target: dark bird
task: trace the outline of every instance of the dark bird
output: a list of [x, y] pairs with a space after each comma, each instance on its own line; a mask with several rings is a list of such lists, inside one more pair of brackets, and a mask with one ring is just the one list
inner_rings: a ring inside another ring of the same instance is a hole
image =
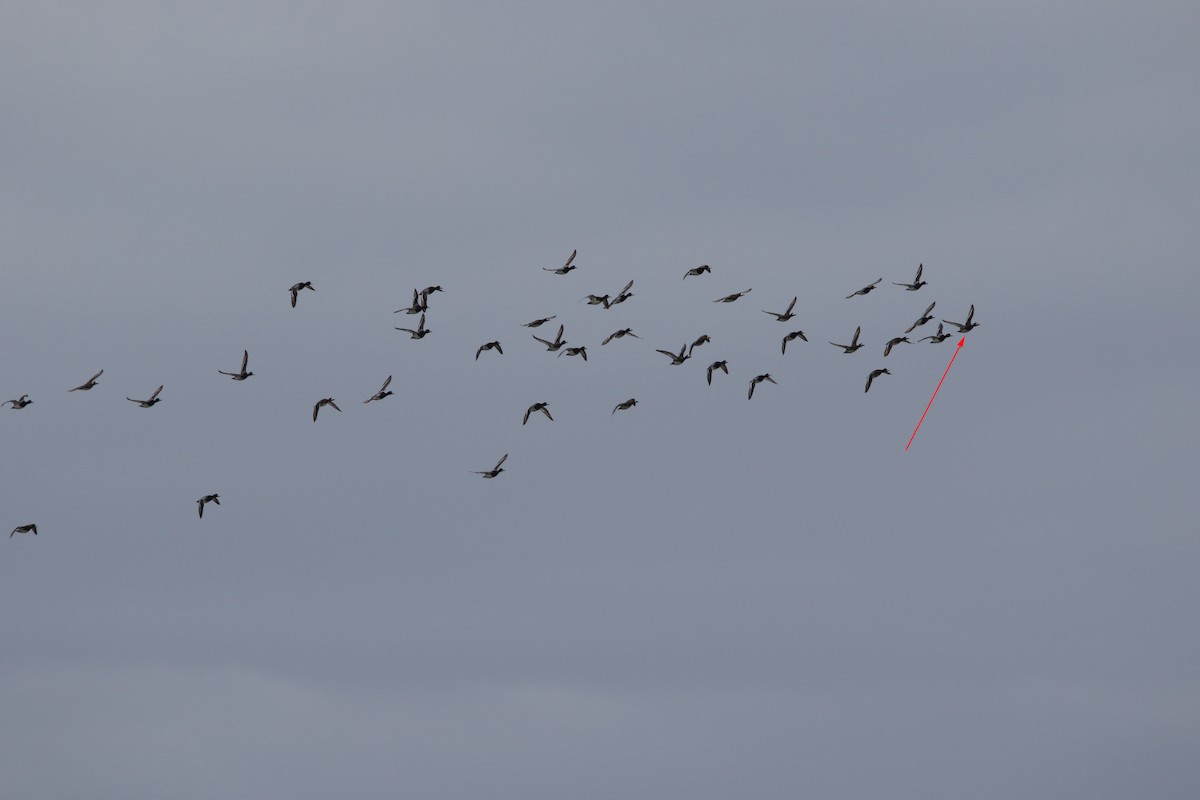
[[933, 320], [933, 318], [930, 313], [936, 304], [937, 301], [930, 303], [919, 319], [912, 324], [909, 329], [905, 330], [905, 334], [910, 333], [917, 328]]
[[864, 346], [863, 344], [860, 344], [858, 340], [861, 332], [861, 326], [857, 327], [850, 345], [846, 345], [830, 342], [830, 344], [843, 348], [845, 353], [849, 354]]
[[244, 351], [243, 360], [241, 366], [240, 371], [235, 373], [218, 370], [218, 373], [229, 376], [236, 381], [242, 381], [255, 373], [247, 371], [248, 359], [248, 351]]
[[564, 330], [564, 326], [560, 324], [560, 327], [553, 342], [534, 335], [531, 337], [542, 343], [546, 346], [548, 351], [552, 352], [556, 351], [566, 343], [562, 338]]
[[428, 309], [428, 296], [435, 292], [444, 292], [441, 286], [437, 285], [438, 286], [430, 286], [420, 291], [420, 293], [423, 308]]
[[577, 356], [582, 357], [585, 362], [588, 358], [587, 355], [586, 346], [582, 346], [578, 347], [568, 347], [559, 352], [559, 358], [564, 355], [571, 356]]
[[492, 470], [486, 471], [471, 471], [475, 474], [479, 474], [488, 479], [494, 478], [504, 471], [502, 465], [508, 457], [507, 452], [496, 464]]
[[787, 321], [794, 317], [793, 310], [798, 298], [794, 296], [786, 310], [782, 313], [772, 312], [764, 310], [764, 312], [775, 317], [778, 322]]
[[544, 271], [550, 271], [561, 275], [566, 274], [577, 267], [572, 264], [577, 254], [577, 250], [574, 250], [570, 256], [562, 266], [558, 268], [543, 268]]
[[610, 306], [616, 305], [624, 302], [631, 297], [635, 295], [628, 290], [632, 287], [634, 280], [630, 280], [626, 285], [615, 297], [611, 302]]
[[973, 322], [974, 306], [972, 303], [965, 323], [959, 323], [947, 320], [941, 320], [943, 322], [957, 326], [961, 334], [967, 332], [981, 325]]
[[894, 285], [904, 286], [909, 291], [916, 291], [929, 282], [921, 280], [923, 268], [923, 264], [919, 264], [915, 277], [912, 283], [894, 283]]
[[689, 345], [688, 350], [688, 356], [691, 357], [694, 348], [705, 344], [711, 342], [710, 337], [706, 334], [700, 336]]
[[626, 328], [614, 332], [607, 337], [601, 342], [602, 346], [607, 344], [615, 338], [622, 338], [626, 336], [631, 336], [635, 338], [642, 338], [633, 332], [631, 328]]
[[690, 354], [685, 354], [687, 350], [687, 345], [685, 344], [680, 350], [678, 355], [670, 351], [658, 349], [656, 351], [668, 357], [672, 360], [672, 365], [680, 365], [690, 357]]
[[888, 341], [885, 346], [884, 357], [887, 357], [890, 353], [893, 347], [900, 343], [912, 343], [906, 336], [896, 337]]
[[526, 323], [522, 326], [533, 328], [539, 327], [549, 321], [553, 320], [557, 315], [552, 315], [545, 318], [538, 319], [528, 323]]
[[711, 267], [708, 265], [701, 265], [701, 266], [688, 270], [685, 274], [683, 280], [690, 276], [698, 276], [705, 273], [711, 273]]
[[143, 408], [149, 408], [162, 400], [158, 396], [161, 392], [164, 386], [160, 385], [152, 395], [146, 400], [136, 400], [132, 398], [125, 398], [128, 400], [136, 403]]
[[713, 301], [715, 303], [731, 303], [743, 296], [749, 293], [753, 289], [748, 289], [741, 292], [731, 294]]
[[748, 399], [752, 399], [756, 385], [765, 380], [775, 384], [777, 383], [769, 373], [759, 375], [752, 379], [749, 386]]
[[[383, 383], [379, 391], [365, 401], [364, 404], [374, 401], [381, 400], [395, 393], [387, 389], [390, 384], [393, 376], [389, 375]], [[314, 411], [314, 422], [315, 420], [315, 409]]]
[[94, 375], [85, 383], [69, 390], [71, 392], [82, 390], [87, 391], [93, 388], [98, 383], [97, 379], [103, 374], [104, 370], [102, 369]]
[[858, 295], [865, 295], [875, 289], [877, 285], [882, 281], [882, 277], [876, 281], [859, 290], [845, 297], [846, 300]]
[[602, 305], [607, 310], [610, 306], [610, 298], [608, 294], [600, 296], [592, 294], [589, 294], [580, 301], [586, 300], [589, 305]]
[[499, 341], [491, 341], [493, 342], [488, 342], [480, 346], [477, 350], [475, 360], [478, 360], [481, 353], [487, 350], [495, 349], [499, 354], [504, 355]]
[[615, 415], [616, 410], [627, 410], [632, 407], [637, 405], [637, 400], [631, 397], [630, 399], [616, 405], [611, 413]]
[[718, 369], [728, 375], [729, 373], [726, 360], [724, 360], [714, 362], [707, 367], [707, 381], [708, 385], [711, 385], [713, 372]]
[[781, 345], [781, 352], [786, 354], [786, 349], [787, 343], [798, 338], [806, 342], [808, 341], [805, 334], [802, 330], [799, 330], [788, 333], [783, 337]]
[[299, 292], [304, 289], [315, 291], [315, 289], [310, 281], [294, 284], [289, 290], [291, 297], [291, 307], [296, 307]]
[[934, 335], [920, 338], [919, 341], [931, 340], [931, 343], [939, 343], [950, 337], [952, 335], [944, 332], [943, 325], [939, 322], [937, 333]]
[[23, 395], [18, 399], [6, 401], [3, 405], [11, 404], [11, 409], [21, 409], [34, 402], [28, 398], [28, 395]]
[[214, 503], [220, 506], [219, 495], [217, 494], [209, 494], [211, 495], [206, 495], [196, 501], [198, 504], [198, 508], [199, 518], [203, 517], [205, 503]]
[[335, 410], [341, 412], [341, 409], [336, 404], [334, 398], [325, 398], [318, 401], [313, 408], [313, 422], [317, 421], [318, 413], [321, 407], [328, 405]]
[[32, 533], [33, 535], [37, 535], [37, 524], [28, 524], [16, 527], [10, 534], [10, 539], [17, 533], [25, 534], [26, 533]]
[[432, 330], [425, 327], [425, 315], [423, 312], [419, 320], [418, 329], [414, 330], [400, 327], [395, 327], [396, 330], [410, 333], [410, 337], [413, 339], [420, 339], [425, 337]]
[[410, 315], [414, 315], [420, 313], [424, 313], [427, 309], [427, 295], [423, 295], [413, 288], [413, 297], [409, 307], [398, 309], [392, 313], [406, 313]]
[[539, 411], [552, 421], [554, 420], [548, 409], [548, 403], [544, 402], [540, 402], [532, 405], [528, 408], [524, 414], [523, 421], [523, 425], [527, 424], [529, 418], [532, 413]]
[[864, 392], [868, 392], [871, 387], [873, 380], [883, 374], [891, 374], [888, 369], [884, 368], [885, 369], [876, 369], [870, 372], [866, 382], [866, 386]]

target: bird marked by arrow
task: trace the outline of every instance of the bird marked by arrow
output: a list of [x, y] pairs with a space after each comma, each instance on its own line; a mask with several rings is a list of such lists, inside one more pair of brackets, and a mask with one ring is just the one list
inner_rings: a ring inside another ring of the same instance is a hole
[[907, 451], [924, 420], [933, 401], [941, 387], [958, 353], [965, 344], [965, 336], [957, 344], [955, 351], [934, 392], [908, 442], [905, 449]]

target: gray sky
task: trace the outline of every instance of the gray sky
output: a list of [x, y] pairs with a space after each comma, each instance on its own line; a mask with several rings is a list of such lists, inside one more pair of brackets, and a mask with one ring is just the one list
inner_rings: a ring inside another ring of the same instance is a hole
[[[5, 540], [0, 561], [0, 769], [6, 795], [27, 798], [577, 797], [1195, 798], [1200, 792], [1200, 643], [1197, 639], [1195, 355], [1185, 328], [1200, 292], [1197, 253], [1199, 12], [1189, 3], [860, 4], [392, 4], [0, 5], [0, 340], [0, 400], [29, 393], [33, 406], [0, 412], [0, 525], [39, 524], [40, 535]], [[911, 449], [903, 449], [958, 340], [881, 350], [936, 299], [939, 319], [978, 319]], [[553, 313], [589, 362], [547, 354], [520, 324]], [[423, 341], [396, 332], [413, 287], [437, 284]], [[614, 293], [632, 277], [635, 297], [610, 311], [577, 302], [587, 293]], [[705, 333], [713, 339], [679, 368], [657, 354]], [[858, 324], [868, 347], [847, 356], [824, 342], [847, 340]], [[896, 287], [922, 262], [929, 285], [912, 295]], [[312, 403], [330, 395], [345, 409], [311, 421]], [[519, 420], [534, 401], [548, 401], [556, 420]], [[147, 411], [128, 403], [162, 384], [162, 403]], [[305, 279], [317, 287], [290, 309], [286, 288]], [[748, 379], [764, 371], [777, 378], [746, 401]], [[389, 373], [396, 396], [363, 406]], [[198, 520], [194, 500], [213, 491], [223, 499]], [[255, 377], [228, 381], [246, 348]], [[506, 472], [491, 482], [477, 477], [507, 451]], [[706, 387], [703, 367], [719, 358], [731, 367]], [[799, 327], [810, 337], [779, 353], [781, 335]], [[543, 273], [578, 248], [576, 272]], [[506, 351], [472, 360], [476, 346], [495, 338]], [[766, 317], [796, 296], [796, 320]], [[751, 286], [753, 293], [729, 306], [711, 300]], [[599, 342], [626, 325], [645, 338]], [[105, 368], [92, 392], [65, 392]], [[681, 281], [684, 270], [706, 262], [714, 273]], [[842, 299], [882, 275], [878, 292]], [[867, 371], [891, 368], [865, 395]]]

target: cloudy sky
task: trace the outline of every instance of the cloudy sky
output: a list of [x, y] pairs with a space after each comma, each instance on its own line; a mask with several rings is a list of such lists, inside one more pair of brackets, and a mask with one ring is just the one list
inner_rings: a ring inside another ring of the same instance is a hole
[[[0, 770], [5, 796], [28, 798], [626, 797], [1193, 798], [1200, 794], [1200, 671], [1195, 353], [1188, 326], [1199, 292], [1198, 10], [1189, 2], [861, 3], [0, 4], [0, 400], [30, 395], [27, 409], [0, 409], [0, 526], [38, 523], [40, 535], [5, 538], [0, 563]], [[935, 300], [938, 319], [978, 319], [910, 451], [903, 449], [958, 340], [883, 348]], [[553, 313], [589, 361], [548, 354], [520, 324]], [[423, 341], [395, 331], [413, 288], [436, 284]], [[634, 298], [609, 310], [578, 302], [587, 293], [615, 293], [632, 278]], [[658, 354], [704, 334], [713, 338], [680, 367]], [[865, 348], [850, 356], [830, 346], [862, 325]], [[914, 295], [899, 288], [921, 262], [929, 283]], [[795, 297], [797, 318], [782, 324], [765, 315]], [[163, 384], [162, 403], [148, 410], [129, 403]], [[536, 401], [548, 401], [555, 420], [520, 417]], [[308, 279], [315, 287], [290, 308], [287, 287]], [[768, 371], [777, 379], [746, 399], [749, 378]], [[254, 378], [228, 381], [246, 348]], [[215, 491], [223, 501], [197, 518], [195, 499]], [[364, 406], [390, 373], [395, 396]], [[730, 368], [706, 386], [704, 366], [721, 358]], [[507, 452], [506, 472], [489, 482], [478, 477]], [[548, 273], [577, 248], [577, 271]], [[729, 306], [712, 300], [750, 287], [754, 292]], [[310, 419], [322, 396], [343, 408]], [[623, 326], [644, 338], [599, 342]], [[103, 367], [95, 390], [67, 393]], [[881, 276], [878, 292], [842, 299]], [[890, 368], [865, 395], [868, 371]], [[495, 338], [505, 353], [473, 353]]]

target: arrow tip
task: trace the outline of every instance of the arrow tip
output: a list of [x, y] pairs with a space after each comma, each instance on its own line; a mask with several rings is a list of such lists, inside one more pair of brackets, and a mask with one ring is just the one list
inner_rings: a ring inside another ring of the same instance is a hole
[[961, 338], [957, 345], [957, 347], [961, 348], [965, 343], [965, 337], [964, 337], [962, 338]]

